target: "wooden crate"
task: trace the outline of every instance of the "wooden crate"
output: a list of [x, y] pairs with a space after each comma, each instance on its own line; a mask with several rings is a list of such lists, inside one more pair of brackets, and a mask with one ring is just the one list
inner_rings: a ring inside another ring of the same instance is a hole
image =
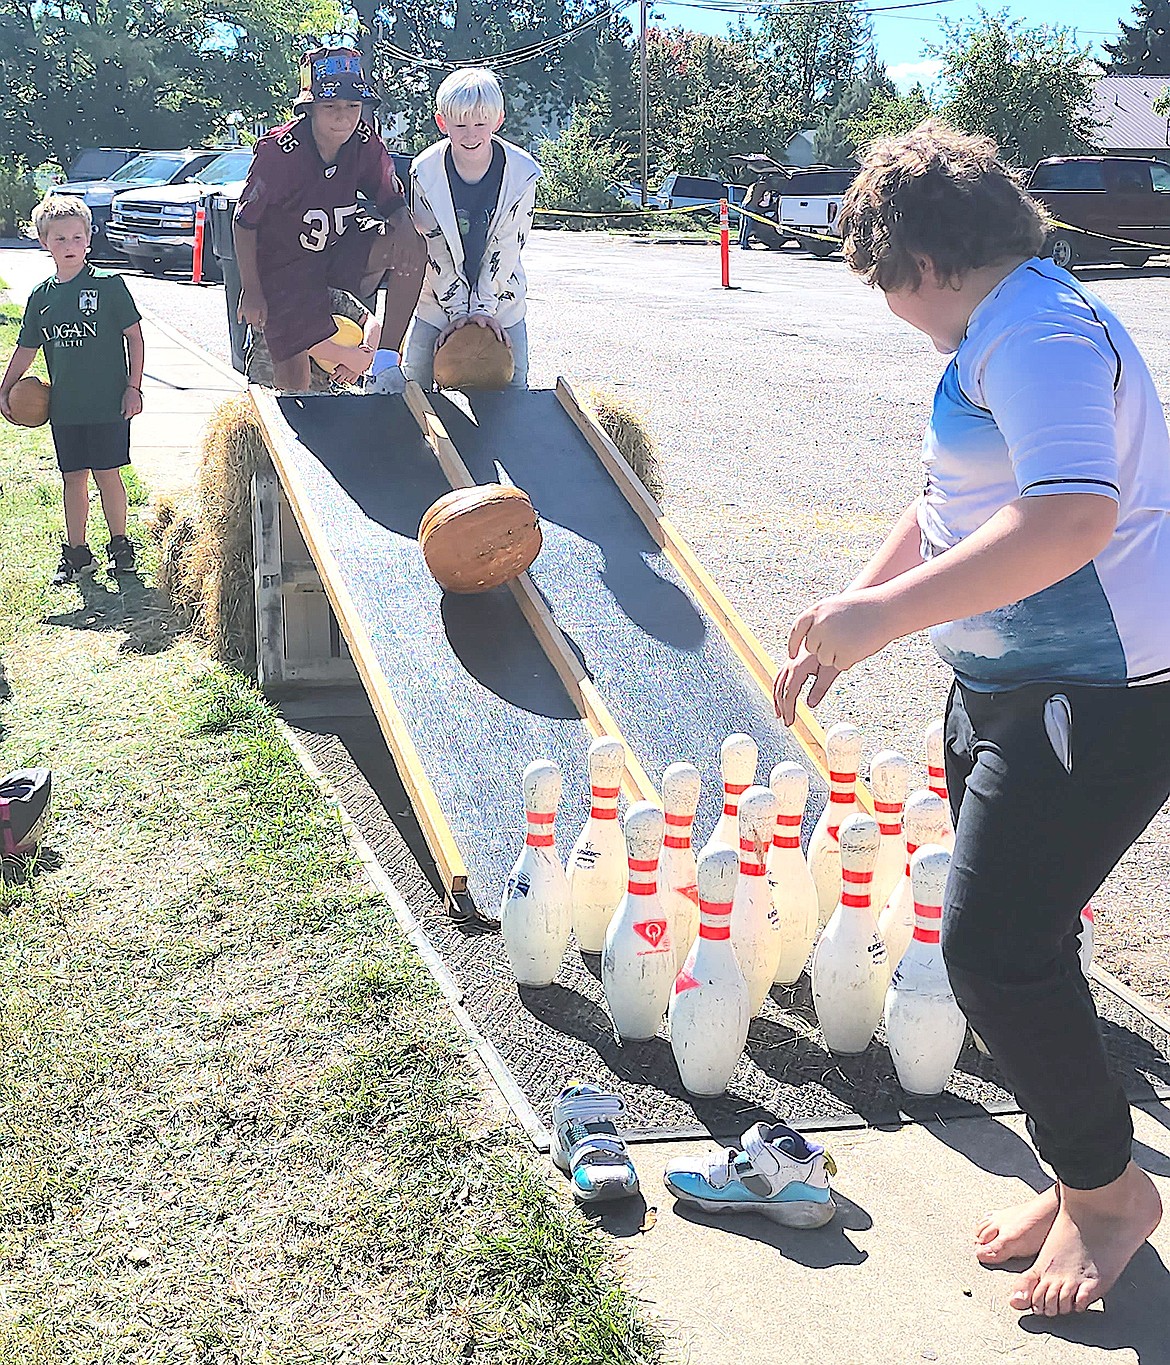
[[354, 684], [358, 675], [321, 580], [274, 469], [270, 465], [256, 472], [252, 482], [252, 510], [258, 682], [266, 692], [301, 685]]

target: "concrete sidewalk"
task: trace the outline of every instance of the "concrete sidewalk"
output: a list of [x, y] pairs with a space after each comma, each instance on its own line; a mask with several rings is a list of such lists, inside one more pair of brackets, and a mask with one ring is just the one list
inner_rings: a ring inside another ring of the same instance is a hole
[[[633, 1149], [645, 1199], [605, 1212], [599, 1225], [612, 1238], [628, 1281], [678, 1344], [679, 1358], [697, 1365], [910, 1365], [921, 1360], [976, 1365], [1008, 1358], [1031, 1365], [1073, 1365], [1108, 1358], [1108, 1365], [1170, 1365], [1170, 1218], [1133, 1262], [1102, 1310], [1062, 1321], [1020, 1316], [1006, 1307], [1011, 1275], [981, 1268], [971, 1254], [971, 1232], [980, 1213], [1018, 1201], [1047, 1184], [1017, 1118], [1000, 1120], [977, 1115], [941, 1124], [909, 1125], [897, 1131], [851, 1130], [821, 1134], [840, 1167], [834, 1185], [840, 1212], [828, 1227], [814, 1231], [790, 1231], [757, 1217], [717, 1219], [677, 1207], [660, 1180], [667, 1160], [714, 1144], [640, 1144]], [[219, 402], [242, 388], [240, 377], [151, 317], [143, 319], [146, 344], [145, 412], [133, 425], [133, 459], [153, 493], [176, 494], [193, 482], [204, 423]], [[1136, 1110], [1137, 1156], [1170, 1207], [1170, 1106], [1154, 1102]], [[48, 257], [37, 249], [0, 249], [0, 273], [17, 301], [50, 272]]]
[[[1049, 1184], [1023, 1134], [1023, 1120], [970, 1117], [942, 1124], [909, 1125], [897, 1131], [855, 1130], [819, 1134], [839, 1166], [833, 1185], [839, 1213], [827, 1227], [812, 1231], [785, 1230], [758, 1216], [718, 1218], [677, 1205], [660, 1180], [668, 1159], [714, 1147], [714, 1143], [658, 1144], [632, 1148], [645, 1199], [657, 1216], [648, 1221], [643, 1207], [606, 1214], [603, 1226], [619, 1240], [627, 1280], [680, 1343], [682, 1358], [696, 1365], [907, 1365], [921, 1360], [973, 1365], [1004, 1359], [1035, 1365], [1075, 1365], [1108, 1357], [1109, 1365], [1165, 1365], [1170, 1359], [1170, 1227], [1165, 1221], [1150, 1245], [1140, 1251], [1102, 1309], [1062, 1321], [1016, 1314], [1006, 1304], [1015, 1274], [981, 1267], [971, 1253], [973, 1226], [981, 1214], [1024, 1199]], [[1138, 1161], [1152, 1174], [1170, 1210], [1170, 1108], [1156, 1103], [1135, 1111]]]
[[[155, 317], [144, 313], [142, 324], [145, 348], [142, 414], [131, 423], [131, 460], [153, 497], [176, 497], [193, 487], [206, 422], [221, 402], [244, 389], [243, 377], [213, 357], [193, 346]], [[32, 288], [53, 273], [51, 258], [34, 244], [26, 247], [7, 244], [0, 249], [0, 279], [6, 280], [11, 301], [22, 306]], [[133, 276], [127, 281], [133, 295]]]

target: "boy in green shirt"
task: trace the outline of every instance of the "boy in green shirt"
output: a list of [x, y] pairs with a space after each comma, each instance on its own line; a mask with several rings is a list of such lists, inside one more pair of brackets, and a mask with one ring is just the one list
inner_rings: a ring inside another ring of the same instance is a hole
[[63, 484], [66, 537], [53, 585], [62, 586], [96, 563], [86, 540], [91, 472], [98, 489], [109, 533], [108, 560], [112, 572], [133, 572], [135, 565], [134, 547], [126, 535], [127, 499], [120, 468], [129, 463], [129, 420], [142, 411], [143, 342], [138, 311], [121, 276], [95, 270], [87, 261], [92, 226], [89, 208], [79, 198], [49, 194], [32, 214], [41, 245], [51, 253], [57, 273], [33, 290], [27, 303], [17, 345], [0, 385], [0, 414], [12, 421], [8, 395], [43, 346], [51, 382], [50, 423]]

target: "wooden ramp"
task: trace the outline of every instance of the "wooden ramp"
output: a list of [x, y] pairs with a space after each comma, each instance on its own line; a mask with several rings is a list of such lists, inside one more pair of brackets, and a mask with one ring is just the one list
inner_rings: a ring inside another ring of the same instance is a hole
[[[760, 781], [782, 759], [802, 760], [814, 773], [810, 825], [823, 798], [816, 728], [802, 720], [803, 747], [776, 722], [769, 699], [770, 664], [676, 536], [617, 455], [615, 464], [565, 389], [433, 399], [412, 386], [408, 397], [283, 397], [252, 391], [278, 477], [305, 538], [448, 891], [468, 894], [481, 914], [491, 914], [523, 834], [518, 775], [536, 757], [553, 757], [566, 775], [560, 829], [563, 845], [571, 840], [587, 809], [586, 750], [596, 733], [620, 734], [632, 754], [626, 796], [652, 797], [665, 765], [684, 758], [696, 762], [705, 776], [696, 836], [703, 841], [722, 807], [717, 752], [725, 735], [739, 729], [760, 744]], [[454, 485], [497, 480], [502, 473], [530, 493], [542, 520], [544, 547], [530, 574], [508, 588], [466, 598], [442, 593], [426, 569], [415, 535], [425, 508]]]

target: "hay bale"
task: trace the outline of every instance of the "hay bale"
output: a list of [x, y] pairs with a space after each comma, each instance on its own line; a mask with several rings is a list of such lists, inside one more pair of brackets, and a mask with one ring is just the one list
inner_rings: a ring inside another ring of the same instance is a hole
[[145, 522], [147, 532], [153, 542], [160, 545], [164, 543], [169, 529], [176, 519], [177, 511], [174, 501], [166, 496], [159, 498], [154, 504]]
[[657, 499], [661, 499], [664, 488], [657, 443], [650, 430], [644, 414], [630, 399], [598, 386], [588, 386], [583, 395], [585, 404], [649, 491]]
[[208, 645], [218, 660], [249, 670], [255, 662], [251, 496], [251, 476], [268, 458], [262, 435], [246, 394], [222, 402], [211, 417], [205, 434], [192, 514], [178, 516], [173, 508], [164, 533], [158, 584], [167, 593], [181, 622]]

